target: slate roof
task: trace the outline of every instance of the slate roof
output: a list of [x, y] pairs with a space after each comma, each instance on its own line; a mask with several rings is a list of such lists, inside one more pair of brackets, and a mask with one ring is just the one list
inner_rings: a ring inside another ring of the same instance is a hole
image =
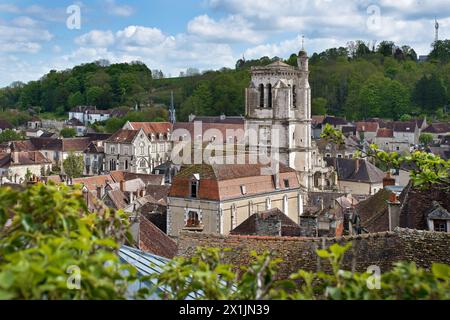
[[377, 183], [382, 182], [385, 175], [385, 173], [374, 165], [368, 161], [363, 159], [355, 159], [333, 158], [324, 158], [328, 166], [333, 166], [336, 170], [339, 180], [351, 181], [369, 183]]
[[393, 130], [395, 132], [414, 133], [417, 125], [418, 124], [414, 121], [407, 121], [405, 122], [395, 121], [393, 122], [389, 122], [386, 127]]
[[247, 219], [230, 232], [230, 234], [235, 235], [266, 235], [264, 234], [259, 234], [257, 228], [258, 220], [268, 220], [266, 219], [276, 220], [280, 221], [281, 225], [281, 236], [298, 236], [300, 233], [300, 226], [291, 219], [285, 214], [277, 208], [273, 209], [256, 213], [252, 215]]
[[323, 119], [323, 124], [340, 125], [347, 125], [348, 123], [348, 121], [343, 118], [339, 117], [331, 116], [326, 116], [324, 120]]
[[141, 131], [137, 130], [134, 130], [120, 129], [107, 139], [106, 142], [113, 143], [125, 143], [129, 144], [133, 142], [135, 138], [139, 133]]
[[444, 134], [450, 132], [450, 124], [448, 123], [432, 123], [426, 128], [421, 132], [425, 133]]
[[450, 215], [449, 211], [444, 208], [443, 207], [439, 202], [435, 201], [432, 202], [432, 207], [428, 213], [428, 215], [427, 215], [429, 219], [450, 220]]
[[96, 141], [92, 141], [84, 151], [85, 153], [96, 154], [100, 153], [104, 153], [104, 148], [103, 146], [99, 146]]
[[116, 210], [124, 209], [128, 204], [128, 200], [125, 194], [119, 189], [114, 189], [116, 190], [110, 190], [106, 191], [106, 194], [110, 199]]

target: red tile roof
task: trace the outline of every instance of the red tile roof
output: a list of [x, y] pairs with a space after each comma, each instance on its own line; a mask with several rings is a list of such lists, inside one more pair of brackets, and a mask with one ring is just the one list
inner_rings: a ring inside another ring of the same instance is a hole
[[143, 129], [144, 131], [147, 135], [154, 134], [166, 134], [172, 131], [172, 124], [168, 122], [130, 122], [130, 124], [134, 130], [138, 130]]
[[434, 123], [432, 124], [431, 124], [426, 128], [421, 132], [427, 133], [444, 134], [450, 132], [450, 124], [448, 123]]
[[393, 130], [391, 129], [384, 128], [380, 128], [377, 132], [377, 137], [382, 138], [390, 138], [394, 136], [393, 134]]
[[355, 131], [360, 132], [377, 132], [379, 125], [377, 122], [357, 122], [356, 124], [357, 130]]
[[177, 253], [177, 243], [173, 240], [157, 227], [142, 215], [140, 216], [139, 235], [139, 248], [144, 251], [167, 258], [172, 259]]

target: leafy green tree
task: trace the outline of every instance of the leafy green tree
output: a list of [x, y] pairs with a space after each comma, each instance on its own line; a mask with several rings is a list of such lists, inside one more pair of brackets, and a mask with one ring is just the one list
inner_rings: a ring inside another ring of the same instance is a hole
[[76, 137], [77, 133], [75, 129], [74, 128], [66, 127], [67, 128], [63, 128], [60, 132], [60, 135], [64, 138], [72, 138]]
[[78, 91], [74, 93], [71, 93], [68, 99], [68, 104], [69, 108], [73, 108], [84, 104], [84, 97], [82, 93]]
[[[0, 188], [0, 299], [72, 300], [127, 299], [127, 287], [136, 279], [136, 270], [130, 265], [121, 263], [117, 255], [120, 245], [131, 240], [128, 218], [123, 212], [104, 209], [102, 214], [88, 212], [80, 187], [57, 186], [50, 183], [49, 185], [38, 184], [27, 188], [23, 191], [18, 191], [8, 188]], [[145, 292], [141, 290], [135, 298], [144, 297]], [[10, 224], [5, 223], [10, 219]]]
[[432, 74], [431, 77], [423, 76], [417, 83], [414, 89], [412, 96], [412, 100], [417, 106], [421, 107], [423, 111], [429, 114], [431, 113], [435, 113], [438, 109], [443, 107], [448, 101], [447, 96], [447, 90], [443, 84], [442, 80], [438, 78], [436, 74]]
[[0, 143], [10, 142], [12, 141], [23, 140], [24, 138], [24, 137], [23, 133], [14, 131], [15, 130], [6, 129], [0, 133]]
[[327, 105], [327, 100], [324, 98], [318, 97], [320, 98], [315, 98], [312, 100], [311, 113], [313, 115], [326, 115], [327, 111], [326, 107]]
[[448, 63], [450, 60], [450, 40], [439, 40], [433, 43], [433, 48], [429, 55], [429, 59], [435, 59], [439, 61], [444, 64], [444, 63]]
[[400, 121], [406, 122], [404, 121], [410, 121], [412, 119], [411, 115], [407, 114], [403, 114], [400, 118]]
[[424, 145], [426, 146], [430, 145], [433, 141], [433, 135], [429, 133], [422, 133], [419, 138], [419, 142]]
[[76, 178], [81, 177], [84, 171], [84, 165], [83, 156], [78, 156], [73, 153], [70, 153], [63, 163], [64, 172], [70, 177], [72, 178]]

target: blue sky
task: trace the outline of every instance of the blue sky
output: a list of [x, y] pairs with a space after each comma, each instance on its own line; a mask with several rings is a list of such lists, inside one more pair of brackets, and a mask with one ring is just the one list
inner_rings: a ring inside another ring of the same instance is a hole
[[[391, 40], [400, 45], [409, 44], [420, 54], [427, 54], [434, 37], [434, 16], [438, 18], [440, 25], [440, 38], [450, 38], [450, 0], [245, 0], [149, 0], [145, 1], [101, 0], [82, 1], [50, 0], [32, 1], [20, 0], [12, 1], [0, 0], [0, 86], [5, 86], [14, 81], [25, 81], [36, 80], [51, 69], [62, 70], [78, 64], [106, 58], [112, 62], [144, 61], [151, 69], [161, 69], [166, 75], [175, 76], [191, 66], [203, 70], [234, 66], [236, 60], [244, 55], [248, 58], [258, 58], [264, 55], [286, 57], [300, 49], [302, 36], [305, 35], [305, 47], [309, 53], [319, 52], [327, 48], [346, 45], [348, 41], [360, 39], [370, 43]], [[80, 8], [81, 18], [80, 29], [69, 29], [66, 22], [69, 17], [66, 9], [73, 4]]]

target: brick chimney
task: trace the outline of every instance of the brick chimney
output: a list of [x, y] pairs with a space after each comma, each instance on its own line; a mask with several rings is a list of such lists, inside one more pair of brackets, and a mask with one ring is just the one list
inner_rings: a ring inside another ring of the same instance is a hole
[[13, 152], [12, 153], [12, 159], [15, 164], [19, 163], [19, 152], [15, 151]]
[[125, 182], [126, 181], [122, 180], [120, 182], [120, 189], [123, 193], [124, 192], [125, 186]]
[[389, 197], [389, 200], [387, 201], [388, 205], [389, 226], [389, 231], [393, 231], [394, 229], [400, 225], [400, 218], [401, 204], [396, 193], [392, 192]]
[[97, 197], [100, 201], [101, 200], [103, 195], [103, 189], [102, 185], [97, 185], [96, 187], [96, 191]]
[[383, 188], [386, 188], [388, 186], [395, 186], [396, 182], [395, 178], [392, 177], [390, 172], [387, 172], [386, 176], [383, 179]]

